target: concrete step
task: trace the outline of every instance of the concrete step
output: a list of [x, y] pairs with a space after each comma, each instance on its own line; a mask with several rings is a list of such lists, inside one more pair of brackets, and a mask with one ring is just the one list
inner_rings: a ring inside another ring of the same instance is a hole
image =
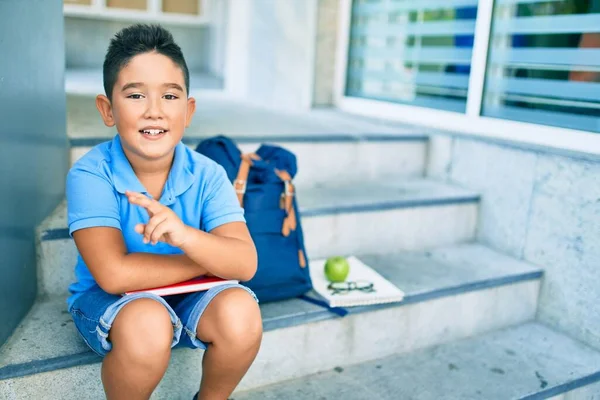
[[[301, 210], [305, 241], [309, 257], [316, 258], [331, 254], [369, 253], [424, 249], [471, 241], [475, 234], [479, 197], [476, 193], [428, 180], [419, 179], [399, 182], [364, 182], [355, 185], [341, 184], [298, 189], [298, 199]], [[67, 293], [67, 287], [74, 279], [74, 267], [77, 256], [75, 245], [68, 235], [64, 202], [38, 229], [38, 289], [40, 295], [59, 295]]]
[[[346, 366], [439, 344], [532, 320], [535, 316], [541, 273], [539, 268], [517, 261], [477, 244], [468, 244], [441, 248], [425, 252], [401, 252], [384, 255], [378, 253], [359, 257], [404, 291], [407, 296], [402, 303], [351, 308], [348, 316], [341, 318], [320, 307], [299, 299], [261, 305], [265, 332], [263, 343], [257, 359], [240, 385], [239, 390], [250, 389], [331, 369], [338, 365]], [[39, 301], [0, 352], [0, 398], [9, 400], [25, 398], [64, 399], [101, 398], [102, 389], [99, 377], [100, 359], [88, 350], [77, 335], [66, 309], [65, 298], [58, 297]], [[198, 388], [202, 352], [176, 348], [166, 375], [155, 392], [153, 399], [189, 399]]]
[[[323, 135], [261, 136], [232, 136], [243, 152], [254, 152], [262, 143], [277, 144], [293, 152], [297, 158], [298, 172], [294, 179], [296, 184], [305, 186], [323, 184], [331, 182], [348, 182], [360, 180], [394, 180], [424, 176], [427, 162], [428, 138], [423, 135], [397, 135], [373, 134], [363, 135], [321, 134]], [[70, 139], [72, 164], [86, 153], [94, 146], [107, 140], [104, 136], [94, 138], [78, 138]], [[194, 150], [201, 139], [201, 137], [184, 137], [183, 142]]]
[[348, 367], [337, 367], [333, 370], [236, 394], [235, 400], [262, 400], [293, 399], [297, 400], [330, 399], [360, 400], [369, 399], [391, 400], [404, 399], [434, 400], [447, 399], [465, 400], [474, 399], [498, 400], [515, 399], [592, 400], [600, 397], [600, 353], [544, 326], [534, 323], [527, 324], [406, 354], [392, 356]]
[[[184, 133], [186, 137], [198, 138], [219, 134], [258, 138], [267, 136], [312, 136], [317, 138], [321, 136], [352, 136], [359, 137], [363, 135], [378, 134], [396, 136], [402, 135], [424, 137], [424, 128], [358, 116], [342, 112], [334, 108], [326, 108], [294, 111], [271, 108], [245, 102], [208, 95], [200, 95], [196, 98], [197, 110], [189, 126]], [[67, 95], [67, 133], [69, 138], [109, 138], [115, 134], [115, 130], [104, 125], [96, 108], [94, 96]]]
[[[322, 109], [293, 112], [266, 108], [236, 101], [212, 98], [199, 98], [197, 111], [189, 128], [185, 130], [184, 142], [194, 149], [202, 138], [220, 134], [230, 136], [237, 141], [244, 152], [254, 151], [260, 143], [274, 143], [284, 146], [296, 154], [299, 168], [296, 183], [301, 184], [346, 180], [393, 179], [424, 176], [427, 160], [428, 138], [423, 129], [353, 116], [333, 109]], [[117, 133], [115, 129], [104, 126], [96, 108], [93, 96], [67, 96], [67, 128], [72, 148], [71, 161], [77, 160], [94, 145], [110, 139]]]

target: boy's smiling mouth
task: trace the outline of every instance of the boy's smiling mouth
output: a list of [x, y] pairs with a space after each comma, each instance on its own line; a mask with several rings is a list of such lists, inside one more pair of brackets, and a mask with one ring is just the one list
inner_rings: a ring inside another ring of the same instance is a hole
[[154, 139], [163, 136], [168, 132], [168, 131], [169, 130], [158, 127], [145, 127], [147, 128], [140, 129], [139, 132], [145, 136], [145, 137]]

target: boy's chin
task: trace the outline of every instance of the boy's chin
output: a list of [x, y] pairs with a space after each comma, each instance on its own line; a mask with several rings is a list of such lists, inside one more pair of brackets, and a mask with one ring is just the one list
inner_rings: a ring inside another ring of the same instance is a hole
[[122, 137], [123, 147], [128, 148], [131, 153], [135, 153], [139, 157], [149, 160], [156, 159], [160, 159], [166, 156], [172, 155], [175, 148], [179, 140], [176, 140], [176, 137], [169, 132], [161, 138], [150, 139], [143, 137], [141, 133], [137, 133], [138, 136], [134, 135], [128, 135], [128, 137]]
[[166, 156], [172, 155], [175, 147], [175, 145], [167, 145], [154, 148], [150, 148], [146, 147], [146, 148], [139, 149], [139, 154], [145, 158], [149, 160], [156, 159], [156, 160], [164, 158]]
[[147, 160], [157, 160], [173, 154], [176, 144], [166, 138], [165, 137], [165, 141], [161, 141], [149, 143], [144, 143], [140, 145], [135, 147], [135, 153]]

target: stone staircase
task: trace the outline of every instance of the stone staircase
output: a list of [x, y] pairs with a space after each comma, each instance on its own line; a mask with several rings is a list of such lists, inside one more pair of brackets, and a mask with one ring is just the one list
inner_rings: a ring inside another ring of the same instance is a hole
[[[293, 114], [216, 101], [199, 101], [199, 117], [188, 131], [185, 142], [193, 147], [201, 137], [221, 133], [235, 137], [246, 152], [266, 141], [282, 144], [297, 154], [299, 164], [298, 195], [309, 258], [318, 258], [333, 255], [356, 255], [406, 292], [403, 303], [351, 308], [348, 316], [340, 317], [316, 305], [297, 299], [261, 305], [265, 334], [260, 354], [233, 396], [237, 399], [307, 399], [334, 398], [357, 399], [592, 399], [600, 393], [600, 353], [535, 322], [542, 268], [505, 256], [477, 241], [478, 193], [427, 178], [427, 165], [431, 162], [428, 137], [409, 127], [397, 127], [325, 110]], [[67, 285], [72, 281], [76, 250], [67, 230], [65, 204], [61, 204], [38, 229], [38, 298], [35, 306], [0, 351], [0, 399], [103, 399], [99, 359], [78, 336], [66, 309]], [[202, 352], [176, 348], [167, 372], [152, 399], [191, 399], [200, 381]], [[113, 133], [91, 121], [89, 98], [70, 99], [69, 132], [74, 160]]]

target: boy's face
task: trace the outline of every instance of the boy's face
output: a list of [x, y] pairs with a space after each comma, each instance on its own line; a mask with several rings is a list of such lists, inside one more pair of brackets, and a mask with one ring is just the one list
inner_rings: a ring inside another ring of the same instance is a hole
[[163, 55], [153, 52], [136, 55], [119, 73], [117, 81], [113, 88], [112, 101], [102, 94], [97, 97], [97, 106], [107, 126], [116, 126], [125, 152], [128, 157], [140, 160], [154, 160], [172, 156], [173, 149], [181, 139], [185, 128], [189, 126], [195, 107], [195, 100], [187, 97], [183, 72], [172, 60]]

